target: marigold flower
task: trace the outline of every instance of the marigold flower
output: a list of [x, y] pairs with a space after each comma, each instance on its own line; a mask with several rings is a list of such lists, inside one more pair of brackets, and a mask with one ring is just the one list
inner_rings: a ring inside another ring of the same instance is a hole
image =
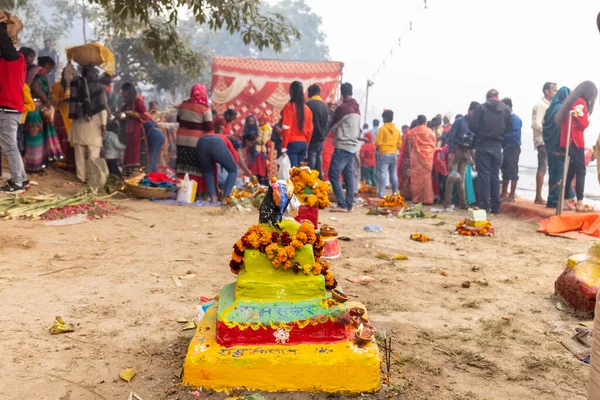
[[296, 239], [291, 242], [291, 246], [295, 249], [297, 250], [301, 249], [304, 245], [301, 241]]
[[273, 243], [266, 247], [265, 251], [269, 259], [272, 260], [278, 255], [279, 246], [277, 244]]

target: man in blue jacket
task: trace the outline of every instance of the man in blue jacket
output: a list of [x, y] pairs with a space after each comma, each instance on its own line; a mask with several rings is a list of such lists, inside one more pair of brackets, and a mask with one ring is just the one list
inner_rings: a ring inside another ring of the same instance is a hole
[[[518, 164], [521, 151], [521, 139], [522, 121], [517, 115], [512, 112], [513, 108], [512, 100], [508, 97], [501, 100], [511, 110], [512, 116], [512, 132], [505, 134], [503, 149], [503, 156], [502, 173], [503, 181], [502, 186], [501, 201], [515, 202], [515, 193], [517, 185], [519, 168]], [[509, 195], [508, 190], [509, 182], [511, 187]]]

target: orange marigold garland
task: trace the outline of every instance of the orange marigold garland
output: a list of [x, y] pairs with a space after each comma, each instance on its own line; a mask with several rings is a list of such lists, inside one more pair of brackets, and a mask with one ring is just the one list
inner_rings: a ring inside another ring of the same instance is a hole
[[482, 227], [474, 228], [467, 225], [466, 221], [461, 221], [463, 222], [458, 223], [456, 227], [456, 232], [463, 236], [490, 236], [493, 234], [492, 229], [492, 225], [488, 220]]
[[415, 234], [411, 234], [410, 238], [411, 240], [423, 243], [431, 241], [432, 239], [431, 240], [428, 236], [418, 233], [413, 233]]
[[404, 198], [399, 194], [393, 194], [384, 197], [379, 204], [379, 207], [395, 207], [406, 208], [406, 204]]
[[[286, 270], [292, 269], [296, 273], [302, 272], [307, 275], [324, 275], [327, 290], [332, 290], [337, 286], [337, 282], [330, 270], [330, 265], [325, 261], [320, 261], [324, 251], [324, 241], [322, 237], [314, 232], [314, 226], [306, 220], [299, 227], [297, 234], [293, 235], [286, 231], [281, 233], [271, 232], [263, 226], [255, 225], [249, 228], [245, 235], [234, 244], [230, 264], [230, 268], [233, 273], [238, 274], [243, 266], [244, 262], [244, 250], [249, 249], [255, 249], [267, 255], [274, 268]], [[292, 262], [296, 255], [296, 251], [301, 249], [306, 244], [312, 245], [316, 263], [301, 266], [298, 262]]]
[[294, 193], [300, 202], [305, 205], [311, 207], [317, 207], [320, 209], [325, 209], [331, 204], [328, 195], [329, 189], [329, 185], [319, 179], [319, 172], [315, 170], [311, 170], [304, 168], [293, 168], [290, 172], [290, 178], [294, 186]]

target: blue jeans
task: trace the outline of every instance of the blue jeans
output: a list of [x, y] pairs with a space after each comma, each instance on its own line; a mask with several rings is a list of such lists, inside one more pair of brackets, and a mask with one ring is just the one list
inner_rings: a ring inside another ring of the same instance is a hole
[[310, 143], [308, 150], [308, 166], [313, 170], [319, 171], [319, 177], [322, 181], [323, 177], [322, 164], [322, 153], [324, 145], [324, 142], [316, 142], [314, 143]]
[[228, 174], [224, 186], [224, 196], [228, 198], [231, 194], [237, 178], [238, 169], [234, 158], [224, 142], [226, 139], [218, 136], [208, 135], [199, 139], [196, 149], [198, 158], [199, 165], [203, 173], [205, 182], [210, 196], [217, 196], [217, 191], [214, 179], [214, 163], [220, 164], [222, 168], [226, 170]]
[[[352, 210], [354, 199], [354, 153], [340, 149], [335, 149], [330, 163], [329, 174], [329, 178], [332, 188], [337, 200], [338, 207], [343, 209]], [[346, 193], [345, 197], [339, 175], [343, 175], [343, 178], [346, 189]]]
[[157, 167], [158, 157], [162, 148], [164, 144], [165, 140], [164, 134], [157, 128], [152, 128], [146, 133], [148, 145], [149, 159], [149, 172], [157, 172]]
[[397, 163], [398, 157], [394, 154], [380, 154], [377, 156], [376, 171], [377, 187], [379, 196], [384, 198], [388, 173], [390, 178], [393, 193], [397, 193], [398, 191]]
[[291, 167], [299, 167], [301, 162], [303, 162], [306, 160], [307, 150], [307, 142], [289, 142], [287, 148], [287, 153], [291, 163]]
[[500, 213], [500, 200], [499, 198], [500, 184], [499, 172], [503, 161], [502, 147], [488, 146], [486, 147], [476, 148], [476, 166], [478, 174], [477, 178], [478, 182], [477, 193], [479, 208], [496, 213]]

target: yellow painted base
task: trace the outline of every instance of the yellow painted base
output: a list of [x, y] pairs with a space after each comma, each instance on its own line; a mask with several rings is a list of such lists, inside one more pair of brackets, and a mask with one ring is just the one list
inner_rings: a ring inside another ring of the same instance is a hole
[[378, 348], [375, 342], [361, 348], [349, 341], [339, 342], [331, 344], [278, 345], [221, 347], [215, 340], [216, 307], [211, 307], [198, 327], [196, 333], [189, 346], [184, 365], [183, 384], [218, 391], [226, 391], [239, 388], [272, 392], [285, 391], [348, 393], [374, 392], [380, 389], [380, 362]]

